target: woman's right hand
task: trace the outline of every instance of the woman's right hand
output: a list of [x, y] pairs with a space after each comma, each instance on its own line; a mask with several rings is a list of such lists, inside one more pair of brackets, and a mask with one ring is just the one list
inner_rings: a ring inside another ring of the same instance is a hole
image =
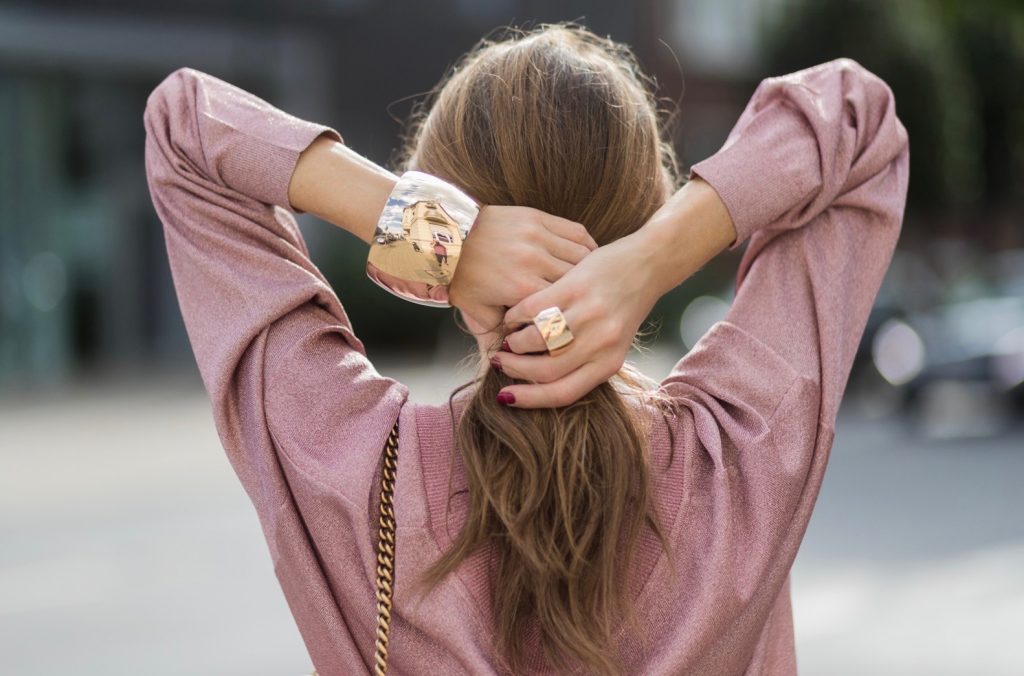
[[512, 206], [484, 206], [463, 244], [455, 274], [449, 288], [449, 302], [486, 330], [495, 330], [501, 326], [506, 310], [525, 298], [558, 280], [598, 246], [583, 225], [532, 208]]
[[[530, 296], [509, 310], [505, 317], [506, 324], [513, 328], [526, 325], [508, 336], [509, 351], [501, 351], [495, 355], [502, 371], [513, 378], [529, 382], [505, 387], [502, 391], [512, 393], [516, 407], [533, 408], [569, 405], [614, 374], [622, 367], [638, 329], [662, 293], [653, 275], [652, 259], [656, 252], [643, 244], [642, 239], [628, 236], [601, 247], [591, 253], [554, 284]], [[559, 306], [575, 338], [564, 350], [555, 356], [548, 355], [540, 332], [532, 323], [532, 317], [550, 306]]]

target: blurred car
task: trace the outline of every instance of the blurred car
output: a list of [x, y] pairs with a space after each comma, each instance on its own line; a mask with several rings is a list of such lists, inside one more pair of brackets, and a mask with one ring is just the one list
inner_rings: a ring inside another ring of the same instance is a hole
[[915, 284], [903, 295], [919, 305], [908, 309], [898, 293], [882, 293], [871, 314], [858, 353], [853, 379], [860, 385], [862, 398], [880, 413], [899, 410], [910, 415], [927, 436], [938, 437], [988, 436], [1002, 431], [1024, 417], [1024, 264], [1024, 251], [1006, 251], [984, 259], [989, 266], [984, 285], [978, 281], [981, 276], [962, 275], [967, 280], [959, 288], [928, 281], [929, 288], [941, 288], [957, 300], [938, 301], [933, 296], [926, 305], [921, 302], [919, 273]]
[[399, 240], [400, 238], [392, 233], [388, 232], [386, 233], [378, 234], [375, 238], [376, 244], [390, 244], [394, 242]]

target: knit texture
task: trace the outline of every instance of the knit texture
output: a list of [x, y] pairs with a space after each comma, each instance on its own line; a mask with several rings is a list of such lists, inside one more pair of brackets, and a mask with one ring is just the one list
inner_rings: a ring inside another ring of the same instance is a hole
[[[275, 571], [315, 667], [324, 676], [359, 674], [372, 662], [375, 625], [374, 577], [378, 478], [383, 445], [396, 418], [400, 422], [395, 605], [391, 642], [391, 674], [485, 674], [507, 670], [495, 649], [485, 552], [479, 552], [426, 597], [414, 594], [413, 583], [449, 543], [465, 517], [465, 479], [453, 442], [453, 420], [448, 406], [412, 403], [407, 386], [377, 373], [334, 291], [310, 259], [286, 195], [299, 154], [321, 133], [342, 139], [333, 129], [290, 116], [241, 89], [193, 69], [175, 71], [153, 91], [146, 108], [146, 169], [153, 202], [162, 221], [178, 300], [223, 447], [258, 513]], [[887, 85], [852, 61], [843, 59], [761, 83], [721, 151], [692, 168], [719, 192], [737, 226], [736, 248], [748, 243], [737, 274], [737, 294], [730, 310], [659, 384], [683, 405], [683, 414], [666, 422], [652, 411], [650, 433], [656, 506], [669, 537], [673, 568], [653, 533], [644, 531], [628, 582], [645, 636], [616, 643], [630, 674], [778, 675], [797, 672], [788, 576], [819, 491], [833, 437], [836, 414], [864, 325], [899, 236], [908, 177], [908, 141]], [[525, 647], [537, 674], [550, 672], [532, 638]]]

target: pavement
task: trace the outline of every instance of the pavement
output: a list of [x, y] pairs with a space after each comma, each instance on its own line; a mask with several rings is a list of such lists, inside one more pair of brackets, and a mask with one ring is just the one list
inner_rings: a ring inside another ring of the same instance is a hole
[[[87, 676], [144, 672], [150, 675], [291, 676], [309, 672], [311, 666], [272, 570], [255, 514], [220, 448], [204, 394], [194, 377], [161, 377], [87, 383], [58, 391], [0, 395], [0, 674], [72, 674]], [[828, 675], [1020, 676], [1024, 670], [1024, 427], [990, 439], [927, 441], [898, 417], [871, 421], [847, 405], [841, 415], [825, 485], [793, 572], [794, 609], [801, 674]], [[379, 371], [407, 383], [418, 401], [440, 401], [463, 373], [383, 359]], [[651, 375], [666, 373], [672, 357], [655, 351], [641, 364]]]

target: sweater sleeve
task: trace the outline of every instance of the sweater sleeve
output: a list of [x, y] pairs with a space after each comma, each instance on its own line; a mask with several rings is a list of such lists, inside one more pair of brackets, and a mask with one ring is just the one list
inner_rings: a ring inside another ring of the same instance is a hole
[[699, 386], [718, 399], [767, 421], [795, 380], [806, 379], [817, 389], [820, 406], [811, 412], [823, 426], [832, 427], [867, 317], [893, 253], [900, 229], [908, 179], [907, 133], [896, 116], [893, 96], [886, 83], [850, 59], [843, 59], [761, 82], [720, 152], [692, 167], [692, 173], [703, 178], [721, 195], [739, 234], [730, 249], [750, 241], [737, 272], [736, 297], [724, 321], [714, 326], [662, 383], [668, 386]]
[[[295, 428], [315, 428], [330, 421], [311, 419], [318, 411], [285, 400], [275, 421], [266, 412], [274, 401], [286, 398], [285, 382], [304, 388], [319, 377], [323, 387], [316, 395], [346, 429], [360, 429], [359, 443], [348, 443], [349, 457], [333, 449], [342, 463], [364, 451], [371, 467], [408, 393], [404, 385], [376, 373], [335, 292], [311, 260], [288, 203], [288, 186], [300, 153], [323, 133], [341, 141], [334, 129], [295, 118], [231, 84], [192, 69], [181, 69], [168, 76], [150, 95], [145, 113], [147, 175], [153, 203], [163, 224], [171, 271], [184, 321], [202, 378], [210, 397], [218, 433], [231, 462], [256, 507], [275, 558], [280, 517], [297, 518], [283, 506], [296, 504], [290, 472], [303, 471], [302, 462], [278, 455], [279, 440]], [[312, 348], [320, 361], [315, 366], [296, 357], [302, 345]]]
[[738, 236], [731, 248], [749, 242], [738, 268], [735, 299], [724, 320], [714, 325], [662, 382], [663, 389], [688, 405], [698, 444], [687, 475], [689, 541], [700, 543], [702, 565], [714, 567], [713, 577], [724, 582], [707, 601], [719, 616], [736, 620], [722, 632], [756, 631], [784, 584], [817, 497], [834, 435], [835, 419], [858, 344], [899, 235], [908, 180], [908, 135], [896, 115], [893, 94], [882, 80], [847, 58], [761, 82], [721, 150], [691, 169], [718, 192], [735, 224]]

